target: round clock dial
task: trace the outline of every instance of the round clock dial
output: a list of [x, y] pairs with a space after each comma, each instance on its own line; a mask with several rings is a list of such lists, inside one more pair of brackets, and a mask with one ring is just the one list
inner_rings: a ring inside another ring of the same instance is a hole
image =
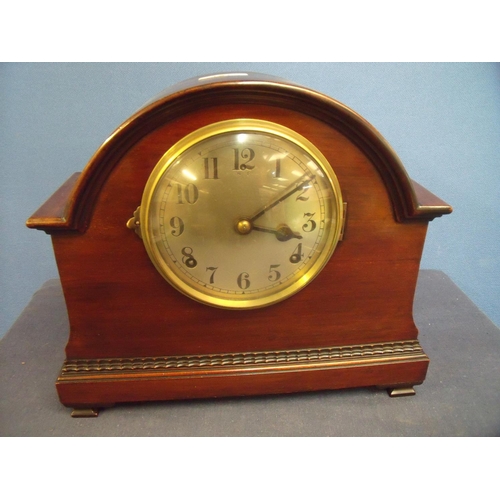
[[342, 209], [341, 191], [335, 175], [327, 160], [315, 146], [294, 131], [274, 123], [258, 120], [240, 119], [220, 122], [202, 128], [188, 135], [168, 150], [155, 167], [146, 185], [140, 209], [140, 223], [141, 233], [148, 255], [162, 276], [181, 292], [200, 302], [217, 307], [240, 309], [263, 307], [278, 302], [301, 290], [321, 271], [333, 252], [340, 236]]

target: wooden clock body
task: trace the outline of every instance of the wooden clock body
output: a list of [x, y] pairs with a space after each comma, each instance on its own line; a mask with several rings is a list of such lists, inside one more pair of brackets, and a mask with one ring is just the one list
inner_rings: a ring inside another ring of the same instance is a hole
[[[393, 395], [412, 393], [412, 387], [424, 381], [429, 361], [418, 342], [412, 311], [414, 295], [428, 221], [452, 211], [450, 207], [410, 179], [395, 154], [373, 127], [351, 110], [320, 93], [262, 75], [253, 74], [193, 79], [159, 97], [130, 118], [101, 146], [82, 173], [75, 174], [26, 222], [29, 227], [43, 230], [51, 235], [69, 316], [70, 332], [65, 361], [56, 385], [62, 403], [77, 410], [75, 416], [95, 415], [98, 408], [126, 402], [280, 393], [367, 386], [391, 388]], [[140, 201], [148, 177], [162, 155], [185, 135], [210, 123], [237, 118], [269, 120], [292, 129], [310, 140], [329, 161], [338, 178], [346, 208], [344, 236], [324, 270], [302, 291], [278, 304], [253, 310], [225, 310], [201, 304], [179, 293], [161, 277], [149, 259], [142, 241], [126, 225]]]

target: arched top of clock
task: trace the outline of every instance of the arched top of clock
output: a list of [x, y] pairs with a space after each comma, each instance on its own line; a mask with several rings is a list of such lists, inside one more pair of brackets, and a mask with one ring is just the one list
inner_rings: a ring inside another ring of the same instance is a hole
[[277, 106], [312, 116], [336, 129], [357, 145], [376, 167], [383, 180], [391, 200], [395, 217], [400, 222], [424, 219], [428, 220], [452, 212], [451, 207], [411, 179], [396, 154], [376, 129], [357, 113], [334, 99], [312, 90], [268, 75], [244, 72], [205, 76], [191, 79], [167, 89], [126, 120], [99, 148], [81, 173], [75, 174], [38, 209], [27, 222], [28, 227], [44, 230], [48, 233], [67, 230], [86, 231], [99, 193], [107, 178], [121, 159], [136, 143], [158, 127], [188, 113], [218, 105], [248, 104]]

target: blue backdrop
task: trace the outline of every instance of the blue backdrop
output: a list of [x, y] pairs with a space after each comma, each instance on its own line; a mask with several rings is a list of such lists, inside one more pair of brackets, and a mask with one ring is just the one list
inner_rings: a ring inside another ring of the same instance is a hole
[[82, 170], [90, 157], [111, 132], [147, 101], [168, 86], [193, 76], [230, 71], [257, 71], [279, 76], [327, 94], [357, 111], [379, 130], [400, 157], [410, 176], [454, 207], [454, 214], [431, 221], [421, 267], [439, 269], [447, 273], [496, 324], [500, 326], [500, 257], [499, 193], [500, 187], [500, 65], [475, 63], [390, 63], [178, 63], [18, 64], [0, 64], [0, 195], [2, 212], [0, 216], [0, 336], [5, 333], [43, 282], [58, 276], [49, 236], [42, 232], [26, 229], [25, 221], [73, 172]]

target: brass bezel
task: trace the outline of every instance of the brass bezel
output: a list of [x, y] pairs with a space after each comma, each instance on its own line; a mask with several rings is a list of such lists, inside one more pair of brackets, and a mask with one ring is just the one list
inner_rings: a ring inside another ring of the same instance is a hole
[[[257, 119], [233, 119], [214, 123], [193, 131], [173, 145], [161, 158], [151, 173], [144, 190], [140, 210], [140, 225], [143, 242], [150, 259], [162, 277], [180, 292], [197, 301], [210, 306], [229, 309], [254, 309], [268, 306], [284, 300], [300, 291], [314, 279], [329, 261], [341, 236], [343, 209], [343, 202], [340, 186], [335, 173], [325, 156], [307, 139], [291, 129], [276, 123]], [[203, 294], [188, 282], [181, 279], [168, 265], [158, 251], [152, 237], [150, 218], [150, 208], [157, 186], [165, 173], [181, 154], [202, 141], [222, 134], [255, 132], [277, 136], [292, 143], [310, 156], [325, 175], [334, 195], [334, 207], [326, 242], [313, 266], [298, 279], [285, 288], [251, 299], [231, 295], [225, 298], [211, 294], [208, 288]]]

